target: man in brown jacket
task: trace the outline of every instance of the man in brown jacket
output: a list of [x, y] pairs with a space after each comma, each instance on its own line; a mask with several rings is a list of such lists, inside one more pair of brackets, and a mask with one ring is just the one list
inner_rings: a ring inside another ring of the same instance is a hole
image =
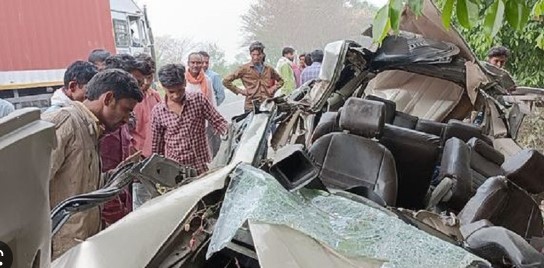
[[[251, 58], [250, 62], [241, 66], [233, 73], [225, 77], [223, 81], [224, 86], [236, 94], [240, 94], [246, 97], [244, 108], [245, 112], [253, 111], [253, 100], [262, 103], [265, 99], [273, 97], [276, 91], [283, 86], [284, 82], [278, 73], [271, 66], [267, 65], [263, 62], [264, 52], [264, 45], [259, 42], [253, 42], [249, 48]], [[232, 83], [237, 79], [241, 79], [244, 89], [239, 88]]]
[[[117, 69], [111, 69], [96, 74], [87, 85], [87, 99], [83, 103], [75, 102], [71, 106], [49, 113], [43, 114], [43, 119], [54, 123], [56, 128], [57, 147], [52, 151], [50, 177], [50, 207], [54, 207], [64, 200], [72, 196], [90, 192], [98, 189], [102, 183], [100, 169], [99, 146], [99, 138], [105, 133], [112, 132], [128, 121], [129, 115], [136, 104], [142, 100], [142, 94], [139, 89], [137, 80], [127, 72]], [[53, 238], [52, 252], [53, 260], [75, 245], [98, 232], [100, 225], [100, 217], [98, 207], [89, 211], [76, 214], [70, 218]]]

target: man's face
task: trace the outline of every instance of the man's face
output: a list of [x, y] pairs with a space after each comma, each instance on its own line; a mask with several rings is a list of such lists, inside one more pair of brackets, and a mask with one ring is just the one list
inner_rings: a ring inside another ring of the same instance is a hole
[[263, 53], [258, 50], [253, 50], [250, 54], [252, 63], [255, 64], [261, 64], [262, 62]]
[[125, 98], [117, 100], [113, 97], [113, 92], [110, 91], [102, 95], [101, 98], [103, 102], [102, 123], [105, 127], [106, 132], [112, 132], [116, 130], [121, 126], [128, 123], [130, 115], [138, 102], [134, 99]]
[[202, 56], [202, 68], [205, 73], [208, 70], [209, 66], [209, 57]]
[[294, 53], [289, 53], [284, 56], [291, 61], [293, 61], [295, 56]]
[[70, 81], [68, 85], [68, 89], [65, 89], [65, 93], [68, 98], [74, 101], [76, 101], [83, 102], [86, 98], [86, 90], [87, 92], [86, 83], [85, 85], [81, 85], [75, 81]]
[[144, 76], [144, 82], [142, 86], [141, 85], [141, 90], [145, 92], [146, 91], [149, 89], [154, 80], [153, 74], [149, 74], [151, 75]]
[[494, 57], [490, 57], [488, 58], [488, 62], [493, 65], [500, 68], [503, 68], [507, 61], [507, 60], [506, 56], [498, 56]]
[[101, 71], [105, 69], [106, 67], [106, 65], [104, 61], [98, 61], [94, 63], [94, 64], [99, 72], [100, 71]]
[[166, 90], [166, 95], [168, 100], [178, 103], [181, 103], [185, 96], [185, 91], [186, 83], [184, 83], [184, 84], [176, 86], [168, 87], [164, 87]]
[[133, 77], [137, 80], [140, 90], [144, 90], [144, 86], [146, 82], [145, 83], [146, 78], [141, 72], [137, 70], [134, 70], [130, 72]]
[[305, 60], [305, 56], [299, 56], [299, 66], [304, 68], [305, 66], [306, 68]]
[[188, 62], [189, 71], [192, 75], [196, 76], [201, 72], [202, 68], [202, 59], [201, 55], [197, 54], [194, 54], [189, 57]]

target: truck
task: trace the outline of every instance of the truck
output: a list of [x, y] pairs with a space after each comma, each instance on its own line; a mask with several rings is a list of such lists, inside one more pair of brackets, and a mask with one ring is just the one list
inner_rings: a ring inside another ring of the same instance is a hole
[[114, 54], [123, 53], [135, 54], [144, 52], [153, 55], [153, 41], [144, 6], [142, 10], [133, 0], [43, 0], [39, 1], [29, 0], [4, 0], [0, 9], [0, 86], [0, 97], [14, 104], [16, 108], [31, 107], [48, 107], [52, 93], [63, 85], [63, 76], [67, 67], [76, 60], [87, 60], [89, 54], [93, 49], [102, 48]]

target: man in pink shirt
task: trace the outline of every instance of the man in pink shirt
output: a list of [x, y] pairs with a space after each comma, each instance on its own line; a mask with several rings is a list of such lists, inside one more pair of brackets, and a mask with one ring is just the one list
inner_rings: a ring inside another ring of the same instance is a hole
[[148, 55], [143, 53], [136, 56], [136, 60], [140, 63], [140, 68], [144, 74], [145, 79], [141, 89], [144, 95], [143, 101], [137, 104], [134, 109], [134, 116], [136, 120], [135, 126], [131, 131], [134, 141], [134, 146], [136, 150], [142, 151], [142, 156], [147, 157], [151, 156], [151, 111], [155, 105], [161, 102], [161, 98], [158, 92], [150, 88], [152, 83], [153, 83], [155, 71], [155, 61]]
[[[142, 157], [148, 157], [152, 154], [151, 147], [152, 140], [151, 125], [151, 112], [155, 105], [161, 102], [161, 98], [158, 92], [150, 88], [153, 81], [156, 67], [154, 60], [148, 55], [143, 53], [136, 56], [140, 71], [141, 71], [144, 76], [144, 82], [141, 88], [143, 95], [143, 100], [135, 106], [133, 111], [136, 122], [135, 125], [130, 132], [133, 138], [135, 150], [142, 152]], [[152, 197], [150, 195], [140, 182], [135, 182], [133, 185], [133, 208], [136, 209]]]

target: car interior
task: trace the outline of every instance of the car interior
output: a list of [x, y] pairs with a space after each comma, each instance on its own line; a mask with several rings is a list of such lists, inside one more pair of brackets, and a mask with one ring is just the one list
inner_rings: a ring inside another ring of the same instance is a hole
[[[320, 178], [327, 187], [342, 190], [358, 187], [368, 188], [383, 199], [388, 206], [416, 211], [426, 209], [435, 213], [453, 213], [458, 219], [460, 228], [475, 228], [462, 236], [468, 247], [491, 259], [506, 255], [512, 263], [525, 261], [532, 256], [542, 261], [542, 254], [530, 255], [543, 249], [541, 244], [534, 242], [544, 240], [542, 214], [533, 195], [543, 192], [544, 186], [540, 180], [544, 175], [544, 155], [533, 149], [524, 150], [510, 157], [506, 157], [494, 148], [492, 142], [477, 126], [457, 120], [449, 120], [446, 124], [419, 118], [396, 110], [395, 102], [370, 95], [363, 98], [349, 98], [339, 112], [328, 112], [323, 114], [313, 133], [309, 152], [315, 159]], [[514, 249], [527, 248], [526, 252], [519, 255], [508, 255]], [[494, 229], [498, 236], [490, 235]]]

